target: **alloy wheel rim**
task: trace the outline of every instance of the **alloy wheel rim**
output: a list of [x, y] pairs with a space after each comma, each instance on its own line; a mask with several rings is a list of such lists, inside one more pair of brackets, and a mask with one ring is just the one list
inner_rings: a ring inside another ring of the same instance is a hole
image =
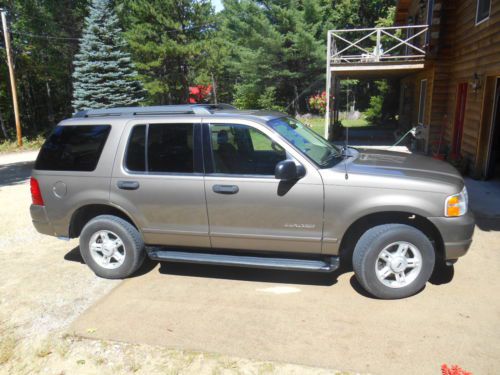
[[419, 249], [414, 245], [405, 241], [398, 241], [390, 244], [383, 249], [379, 254], [375, 263], [375, 270], [378, 280], [384, 285], [391, 288], [400, 288], [408, 286], [417, 278], [421, 271], [422, 267], [422, 255]]
[[126, 254], [126, 250], [122, 240], [118, 235], [111, 231], [107, 230], [101, 230], [93, 234], [89, 242], [89, 247], [92, 258], [98, 265], [106, 269], [115, 269], [121, 266], [124, 262]]

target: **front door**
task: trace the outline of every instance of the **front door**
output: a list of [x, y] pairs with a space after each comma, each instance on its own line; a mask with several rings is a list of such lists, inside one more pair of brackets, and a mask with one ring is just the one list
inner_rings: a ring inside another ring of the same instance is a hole
[[121, 159], [116, 161], [111, 184], [110, 199], [112, 203], [129, 214], [140, 228], [147, 244], [198, 247], [211, 247], [208, 232], [208, 220], [205, 199], [203, 168], [201, 150], [201, 120], [167, 121], [155, 120], [144, 123], [135, 121], [127, 126], [117, 155], [125, 155]]
[[[248, 122], [235, 123], [230, 121], [221, 120], [213, 123], [203, 125], [204, 157], [206, 164], [205, 187], [209, 220], [211, 245], [215, 248], [227, 248], [247, 250], [260, 250], [305, 253], [320, 253], [323, 224], [323, 184], [317, 169], [313, 166], [291, 147], [280, 140], [272, 131], [259, 124]], [[275, 179], [274, 170], [277, 163], [288, 158], [306, 167], [306, 176], [297, 181], [286, 182]]]

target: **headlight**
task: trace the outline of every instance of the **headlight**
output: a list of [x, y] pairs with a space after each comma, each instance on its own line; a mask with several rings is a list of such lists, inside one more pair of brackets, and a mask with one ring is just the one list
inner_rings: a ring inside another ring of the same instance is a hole
[[447, 197], [445, 204], [445, 216], [450, 217], [455, 217], [464, 215], [467, 211], [468, 207], [468, 194], [465, 185], [463, 189], [460, 193]]

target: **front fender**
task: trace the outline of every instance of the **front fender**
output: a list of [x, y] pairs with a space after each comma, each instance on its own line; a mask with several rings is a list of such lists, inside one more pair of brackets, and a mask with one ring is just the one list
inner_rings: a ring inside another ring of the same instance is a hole
[[323, 252], [330, 254], [338, 254], [340, 242], [348, 228], [354, 223], [365, 216], [377, 213], [404, 212], [410, 215], [414, 214], [424, 217], [437, 217], [443, 215], [445, 195], [441, 193], [423, 192], [399, 189], [392, 189], [329, 185], [325, 187], [325, 218], [323, 238], [324, 243]]

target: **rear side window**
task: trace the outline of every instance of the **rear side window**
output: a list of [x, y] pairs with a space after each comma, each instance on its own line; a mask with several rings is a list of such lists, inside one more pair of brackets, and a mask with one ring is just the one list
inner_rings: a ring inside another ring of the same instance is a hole
[[145, 143], [146, 125], [136, 125], [132, 130], [129, 141], [126, 156], [126, 166], [128, 170], [133, 171], [142, 172], [146, 171], [146, 151]]
[[93, 171], [96, 167], [111, 128], [111, 125], [78, 125], [74, 126], [57, 126], [42, 147], [35, 164], [35, 169], [40, 170], [79, 171]]
[[133, 128], [130, 135], [125, 161], [125, 166], [129, 171], [140, 172], [179, 173], [194, 173], [194, 165], [193, 134], [193, 124], [151, 124], [149, 125], [138, 125]]

